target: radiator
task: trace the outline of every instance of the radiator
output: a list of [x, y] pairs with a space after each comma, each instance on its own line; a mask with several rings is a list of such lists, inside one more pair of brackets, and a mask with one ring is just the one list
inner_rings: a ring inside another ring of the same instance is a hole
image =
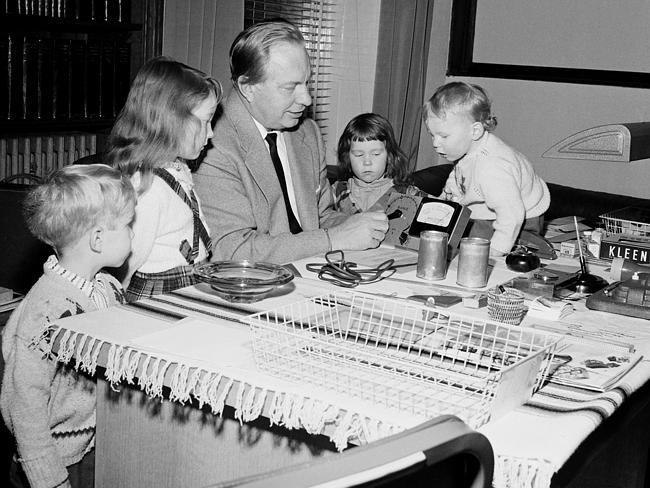
[[73, 163], [79, 159], [96, 153], [97, 138], [95, 134], [83, 133], [72, 133], [74, 134], [7, 137], [0, 137], [0, 181], [10, 181], [18, 183], [33, 183], [38, 182], [54, 170]]

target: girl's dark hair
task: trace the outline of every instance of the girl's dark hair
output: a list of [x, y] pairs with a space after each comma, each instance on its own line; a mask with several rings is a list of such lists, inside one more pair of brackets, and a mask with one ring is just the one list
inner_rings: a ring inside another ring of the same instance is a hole
[[161, 56], [150, 60], [141, 67], [132, 83], [124, 106], [116, 119], [109, 138], [106, 163], [118, 168], [125, 174], [130, 176], [139, 171], [142, 176], [142, 183], [138, 190], [140, 194], [150, 186], [153, 169], [161, 164], [174, 161], [179, 154], [182, 142], [191, 129], [195, 128], [200, 122], [191, 112], [212, 94], [219, 102], [223, 96], [220, 83], [203, 72], [167, 57]]
[[347, 179], [354, 176], [352, 170], [349, 153], [353, 141], [382, 141], [385, 145], [387, 155], [386, 176], [393, 178], [395, 185], [409, 185], [411, 174], [408, 158], [397, 144], [391, 124], [387, 119], [377, 113], [364, 113], [355, 117], [348, 123], [338, 141], [339, 179]]

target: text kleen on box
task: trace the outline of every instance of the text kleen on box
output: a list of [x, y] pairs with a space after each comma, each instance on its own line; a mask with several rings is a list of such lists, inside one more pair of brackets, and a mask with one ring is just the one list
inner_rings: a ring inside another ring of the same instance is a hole
[[623, 258], [641, 264], [650, 264], [650, 242], [631, 241], [619, 238], [613, 240], [609, 239], [602, 239], [600, 250], [600, 258], [610, 260], [617, 258]]

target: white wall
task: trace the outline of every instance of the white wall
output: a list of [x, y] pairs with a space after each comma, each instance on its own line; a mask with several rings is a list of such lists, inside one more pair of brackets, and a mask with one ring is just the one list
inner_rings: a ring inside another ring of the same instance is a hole
[[619, 2], [608, 0], [555, 0], [551, 2], [524, 0], [477, 0], [473, 62], [484, 63], [610, 70], [650, 73], [650, 29], [650, 9], [647, 0], [626, 0]]
[[[603, 124], [650, 121], [650, 90], [589, 85], [481, 78], [462, 78], [487, 89], [493, 101], [493, 111], [499, 120], [495, 133], [528, 156], [538, 173], [549, 182], [581, 188], [641, 197], [650, 198], [650, 159], [627, 163], [541, 158], [542, 153], [561, 140], [579, 131]], [[449, 33], [451, 0], [437, 0], [434, 9], [434, 30], [432, 34], [432, 48], [427, 76], [427, 92], [429, 97], [437, 85], [450, 80], [443, 75], [446, 64]], [[420, 147], [418, 168], [437, 162], [429, 137], [424, 134]]]
[[564, 185], [621, 194], [650, 198], [650, 160], [643, 160], [626, 163], [561, 159], [546, 159], [541, 157], [542, 153], [569, 135], [595, 126], [613, 123], [650, 121], [650, 90], [609, 87], [601, 86], [486, 79], [474, 79], [470, 81], [482, 84], [490, 93], [494, 101], [493, 109], [499, 121], [497, 133], [527, 155], [540, 175], [547, 181]]

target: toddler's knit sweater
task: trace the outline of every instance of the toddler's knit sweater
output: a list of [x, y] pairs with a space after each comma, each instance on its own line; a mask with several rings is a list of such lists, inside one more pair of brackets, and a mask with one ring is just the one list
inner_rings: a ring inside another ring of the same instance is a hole
[[[32, 488], [51, 487], [63, 483], [68, 475], [66, 467], [79, 462], [94, 446], [95, 420], [95, 384], [93, 380], [58, 362], [53, 357], [45, 357], [48, 349], [49, 325], [60, 318], [98, 309], [93, 301], [71, 282], [45, 266], [43, 275], [32, 288], [6, 324], [2, 339], [2, 352], [5, 362], [0, 399], [0, 408], [5, 422], [15, 437], [19, 459]], [[108, 274], [99, 273], [95, 280], [104, 282], [109, 305], [121, 304], [123, 297], [120, 283]]]

